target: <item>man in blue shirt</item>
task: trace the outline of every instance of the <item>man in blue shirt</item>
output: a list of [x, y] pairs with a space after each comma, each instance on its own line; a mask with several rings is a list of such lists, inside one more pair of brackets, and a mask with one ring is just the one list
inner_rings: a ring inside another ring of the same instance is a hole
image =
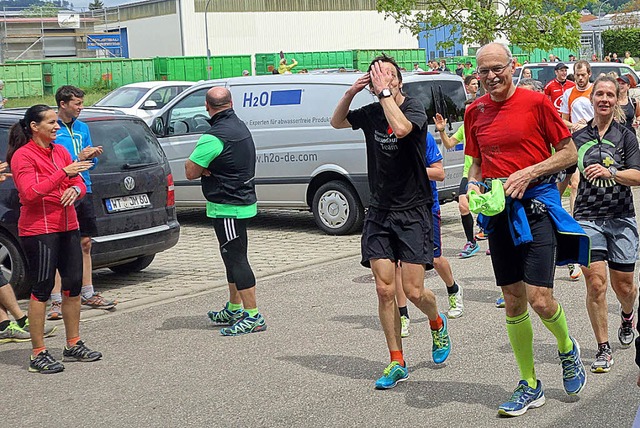
[[[102, 146], [93, 146], [88, 127], [85, 123], [77, 119], [83, 108], [84, 91], [74, 86], [66, 85], [60, 87], [55, 94], [56, 101], [58, 108], [58, 121], [60, 128], [57, 133], [55, 143], [62, 145], [69, 151], [73, 160], [91, 160], [94, 164], [93, 169], [98, 162], [97, 158], [103, 151]], [[97, 234], [96, 218], [93, 207], [92, 193], [90, 176], [88, 171], [83, 171], [81, 175], [87, 187], [86, 196], [75, 204], [80, 227], [83, 258], [83, 267], [81, 300], [83, 305], [99, 309], [111, 309], [116, 305], [116, 301], [109, 301], [94, 291], [92, 283], [91, 238]], [[60, 291], [61, 287], [60, 276], [56, 274], [56, 283], [51, 296], [52, 305], [47, 316], [48, 319], [58, 319], [62, 318], [61, 297]]]

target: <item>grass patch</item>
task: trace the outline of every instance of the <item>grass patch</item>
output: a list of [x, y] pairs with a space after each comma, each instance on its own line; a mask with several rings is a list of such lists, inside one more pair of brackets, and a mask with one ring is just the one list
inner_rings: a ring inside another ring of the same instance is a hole
[[[47, 96], [42, 96], [18, 98], [10, 98], [5, 105], [6, 108], [12, 108], [29, 107], [36, 104], [43, 104], [51, 106], [55, 106], [56, 104], [54, 95], [45, 95]], [[85, 106], [91, 106], [111, 91], [105, 89], [104, 91], [88, 92], [85, 94], [84, 101]]]

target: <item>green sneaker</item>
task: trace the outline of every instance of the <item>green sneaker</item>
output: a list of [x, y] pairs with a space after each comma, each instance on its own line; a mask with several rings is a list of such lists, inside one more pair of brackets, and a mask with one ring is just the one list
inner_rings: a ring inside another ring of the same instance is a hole
[[215, 324], [221, 324], [232, 325], [236, 323], [243, 315], [244, 311], [241, 309], [234, 311], [229, 310], [229, 302], [227, 302], [224, 308], [220, 311], [209, 311], [207, 314], [210, 320]]
[[401, 322], [401, 337], [404, 338], [408, 337], [410, 333], [409, 332], [410, 320], [409, 318], [405, 316], [401, 316], [400, 318]]
[[[56, 330], [57, 330], [57, 326], [52, 326], [45, 323], [43, 337], [49, 337], [55, 334]], [[30, 334], [30, 330], [29, 321], [28, 318], [23, 329], [25, 331]]]
[[7, 328], [0, 332], [0, 343], [19, 342], [25, 342], [30, 340], [30, 336], [29, 332], [19, 327], [15, 321], [11, 321]]

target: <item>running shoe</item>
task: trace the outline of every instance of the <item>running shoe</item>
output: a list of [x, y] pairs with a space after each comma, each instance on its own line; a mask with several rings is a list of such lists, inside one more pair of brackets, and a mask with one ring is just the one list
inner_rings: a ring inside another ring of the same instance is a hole
[[62, 319], [63, 315], [62, 314], [61, 302], [59, 301], [52, 301], [51, 304], [50, 308], [47, 314], [47, 320], [58, 320]]
[[621, 322], [620, 326], [618, 330], [618, 338], [623, 348], [628, 348], [634, 341], [635, 336], [635, 332], [633, 326], [633, 317], [630, 319], [624, 319], [621, 314]]
[[397, 383], [406, 380], [409, 376], [408, 371], [406, 367], [401, 365], [396, 361], [392, 361], [383, 371], [383, 376], [378, 379], [375, 384], [375, 389], [389, 389], [395, 387]]
[[464, 246], [462, 250], [459, 254], [460, 259], [461, 258], [468, 258], [472, 256], [480, 250], [479, 244], [476, 242], [467, 242]]
[[[44, 332], [43, 337], [49, 337], [53, 335], [56, 331], [57, 330], [57, 326], [52, 326], [45, 323], [44, 328]], [[23, 328], [23, 330], [30, 334], [30, 330], [29, 319], [27, 318], [25, 325]]]
[[447, 324], [447, 317], [442, 313], [440, 313], [443, 323], [443, 327], [438, 330], [431, 330], [432, 338], [433, 338], [432, 355], [434, 363], [439, 364], [443, 363], [449, 355], [451, 350], [451, 343], [448, 331]]
[[530, 408], [538, 408], [545, 404], [546, 399], [542, 388], [542, 384], [540, 380], [537, 381], [537, 388], [531, 388], [525, 380], [521, 380], [509, 400], [499, 406], [498, 414], [506, 416], [519, 416], [524, 414]]
[[484, 231], [480, 231], [475, 235], [475, 239], [478, 241], [486, 240], [488, 238], [488, 234], [487, 236]]
[[451, 319], [459, 318], [463, 315], [464, 309], [463, 297], [463, 293], [462, 286], [458, 285], [459, 289], [457, 293], [449, 295], [449, 309], [447, 313], [447, 317]]
[[220, 311], [209, 311], [207, 314], [210, 320], [215, 324], [221, 324], [232, 325], [236, 323], [243, 315], [244, 311], [241, 309], [234, 311], [229, 310], [229, 302], [227, 302], [224, 308]]
[[498, 308], [505, 308], [505, 302], [504, 295], [505, 294], [501, 293], [497, 300], [496, 298], [495, 306]]
[[90, 349], [80, 340], [74, 346], [70, 348], [65, 345], [63, 352], [63, 361], [76, 361], [89, 362], [96, 361], [102, 358], [102, 353]]
[[598, 349], [595, 359], [591, 366], [591, 372], [596, 373], [605, 373], [609, 372], [614, 362], [611, 348], [607, 346], [603, 346]]
[[579, 280], [579, 279], [582, 274], [582, 272], [579, 265], [573, 264], [568, 264], [567, 266], [569, 270], [569, 274], [570, 280], [575, 281]]
[[563, 373], [563, 383], [565, 391], [569, 395], [577, 395], [582, 390], [586, 383], [586, 375], [584, 367], [580, 357], [580, 348], [578, 342], [573, 337], [569, 337], [573, 343], [573, 348], [570, 352], [563, 354], [559, 352]]
[[15, 321], [11, 321], [5, 330], [0, 331], [0, 343], [19, 342], [25, 342], [30, 340], [30, 336], [29, 332], [19, 327]]
[[400, 317], [401, 323], [401, 338], [405, 338], [409, 336], [409, 333], [410, 319], [404, 315]]
[[83, 297], [81, 298], [81, 302], [83, 306], [87, 306], [94, 309], [99, 309], [108, 310], [112, 309], [117, 305], [117, 301], [108, 300], [103, 297], [96, 291], [90, 298], [86, 299]]
[[266, 323], [262, 315], [258, 313], [255, 317], [250, 316], [245, 310], [240, 318], [232, 326], [220, 329], [220, 334], [224, 336], [236, 336], [249, 333], [265, 331], [267, 327]]
[[30, 360], [28, 371], [36, 373], [47, 374], [57, 373], [64, 370], [64, 365], [56, 360], [51, 356], [47, 350], [44, 350], [36, 356], [31, 355]]

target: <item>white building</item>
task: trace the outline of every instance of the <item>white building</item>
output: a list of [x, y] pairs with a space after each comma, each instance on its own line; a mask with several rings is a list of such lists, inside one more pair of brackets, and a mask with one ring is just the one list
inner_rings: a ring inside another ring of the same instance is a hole
[[384, 15], [375, 11], [376, 0], [147, 0], [96, 12], [109, 17], [103, 29], [114, 29], [121, 28], [127, 37], [129, 57], [178, 56], [203, 56], [207, 54], [205, 33], [208, 29], [208, 38], [211, 55], [242, 55], [271, 52], [332, 51], [355, 49], [418, 49], [417, 38], [390, 19], [385, 21]]

